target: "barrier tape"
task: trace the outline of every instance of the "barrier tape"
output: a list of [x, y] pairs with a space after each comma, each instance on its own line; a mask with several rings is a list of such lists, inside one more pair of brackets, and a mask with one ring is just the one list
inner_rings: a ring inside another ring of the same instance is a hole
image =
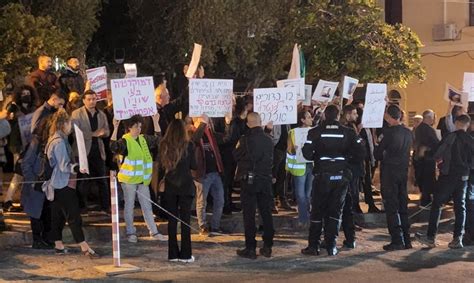
[[[100, 177], [94, 177], [82, 178], [70, 179], [70, 181], [76, 181], [91, 180], [108, 179], [111, 177], [107, 176], [104, 176]], [[45, 181], [24, 181], [20, 182], [15, 182], [15, 184], [41, 184], [47, 182]], [[5, 184], [9, 185], [9, 184], [13, 183], [11, 181], [9, 182], [0, 182], [0, 186], [2, 186]]]

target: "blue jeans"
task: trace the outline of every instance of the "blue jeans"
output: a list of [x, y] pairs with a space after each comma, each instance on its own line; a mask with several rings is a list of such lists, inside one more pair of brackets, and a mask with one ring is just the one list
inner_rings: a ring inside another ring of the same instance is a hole
[[309, 223], [310, 208], [311, 198], [312, 185], [314, 177], [312, 174], [313, 167], [313, 163], [307, 163], [306, 168], [305, 174], [302, 176], [293, 176], [295, 192], [298, 206], [298, 219], [300, 223]]
[[146, 222], [150, 235], [154, 235], [158, 233], [157, 225], [156, 225], [153, 214], [152, 207], [150, 200], [150, 194], [149, 187], [142, 184], [129, 184], [121, 183], [124, 195], [125, 206], [124, 209], [124, 217], [126, 225], [126, 232], [127, 236], [136, 234], [136, 229], [134, 225], [134, 213], [135, 199], [137, 195], [145, 222]]
[[220, 221], [222, 216], [224, 203], [224, 190], [222, 180], [218, 172], [213, 172], [205, 175], [202, 180], [202, 185], [196, 187], [196, 210], [198, 221], [199, 227], [206, 227], [206, 213], [207, 199], [209, 192], [213, 199], [213, 213], [211, 223], [211, 229], [215, 230], [220, 228]]
[[427, 236], [433, 239], [436, 235], [441, 215], [441, 207], [452, 198], [454, 203], [455, 220], [453, 237], [462, 237], [464, 233], [464, 229], [466, 217], [466, 193], [468, 182], [462, 180], [461, 177], [454, 178], [450, 176], [441, 175], [438, 179], [433, 196], [434, 196], [431, 209]]

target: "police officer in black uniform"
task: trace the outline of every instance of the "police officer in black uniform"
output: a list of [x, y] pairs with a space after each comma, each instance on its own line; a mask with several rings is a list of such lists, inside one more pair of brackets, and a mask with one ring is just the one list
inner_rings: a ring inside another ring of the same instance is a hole
[[303, 156], [307, 159], [314, 161], [314, 166], [313, 173], [315, 176], [313, 184], [312, 197], [311, 221], [308, 242], [309, 246], [301, 251], [304, 255], [319, 255], [320, 247], [320, 240], [323, 228], [323, 220], [325, 233], [324, 238], [328, 255], [336, 255], [338, 252], [336, 246], [336, 240], [340, 226], [342, 211], [350, 182], [352, 177], [349, 167], [349, 159], [358, 160], [363, 160], [364, 156], [364, 150], [362, 142], [357, 136], [354, 130], [343, 126], [338, 122], [339, 114], [339, 109], [334, 105], [329, 105], [324, 112], [325, 119], [321, 125], [309, 131], [307, 141], [302, 149]]
[[245, 248], [237, 251], [237, 255], [254, 260], [257, 256], [255, 251], [257, 243], [255, 239], [256, 231], [255, 216], [257, 207], [263, 222], [263, 236], [264, 246], [260, 250], [260, 255], [271, 258], [274, 232], [272, 214], [273, 201], [272, 186], [273, 143], [270, 137], [262, 131], [260, 114], [254, 112], [247, 115], [247, 124], [249, 129], [245, 135], [241, 137], [233, 153], [237, 164], [237, 169], [236, 178], [241, 181], [241, 203], [244, 223], [245, 237]]
[[383, 246], [383, 250], [390, 251], [412, 248], [409, 231], [408, 206], [407, 180], [410, 152], [413, 141], [413, 134], [408, 128], [401, 124], [401, 109], [396, 105], [391, 105], [386, 108], [385, 119], [389, 126], [383, 129], [382, 138], [378, 146], [376, 146], [374, 153], [375, 158], [381, 161], [380, 173], [381, 179], [381, 188], [382, 198], [386, 214], [388, 229], [391, 236], [391, 243]]

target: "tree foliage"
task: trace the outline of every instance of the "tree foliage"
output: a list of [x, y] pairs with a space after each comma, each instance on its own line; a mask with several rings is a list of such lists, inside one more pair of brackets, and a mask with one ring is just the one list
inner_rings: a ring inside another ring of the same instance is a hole
[[326, 0], [286, 1], [256, 0], [228, 1], [222, 0], [170, 1], [162, 0], [156, 1], [128, 0], [132, 16], [136, 19], [139, 29], [140, 65], [146, 65], [150, 69], [170, 70], [176, 62], [186, 63], [189, 59], [184, 54], [191, 54], [193, 43], [197, 42], [203, 45], [202, 63], [206, 66], [206, 74], [223, 77], [227, 75], [244, 78], [253, 82], [252, 86], [257, 86], [265, 79], [273, 80], [286, 75], [291, 59], [291, 51], [294, 43], [300, 43], [307, 58], [308, 77], [338, 80], [344, 75], [350, 75], [358, 78], [363, 82], [385, 82], [404, 86], [413, 77], [422, 79], [424, 75], [419, 50], [421, 45], [417, 36], [404, 25], [391, 26], [383, 22], [380, 11], [373, 0]]
[[5, 79], [12, 80], [18, 77], [24, 77], [36, 63], [37, 57], [42, 54], [47, 54], [51, 56], [67, 56], [70, 52], [71, 48], [73, 44], [72, 35], [69, 30], [63, 30], [53, 24], [51, 16], [35, 16], [29, 13], [23, 5], [11, 3], [4, 6], [0, 9], [0, 36], [2, 44], [0, 46], [0, 89], [4, 87]]

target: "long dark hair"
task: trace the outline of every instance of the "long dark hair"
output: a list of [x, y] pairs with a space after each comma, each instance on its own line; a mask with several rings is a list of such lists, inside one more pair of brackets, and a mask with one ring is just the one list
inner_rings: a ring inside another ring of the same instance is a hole
[[159, 149], [160, 151], [160, 157], [161, 165], [168, 171], [174, 170], [181, 159], [185, 156], [189, 140], [188, 134], [186, 130], [184, 121], [176, 119], [170, 123], [168, 127], [165, 135], [161, 141]]

